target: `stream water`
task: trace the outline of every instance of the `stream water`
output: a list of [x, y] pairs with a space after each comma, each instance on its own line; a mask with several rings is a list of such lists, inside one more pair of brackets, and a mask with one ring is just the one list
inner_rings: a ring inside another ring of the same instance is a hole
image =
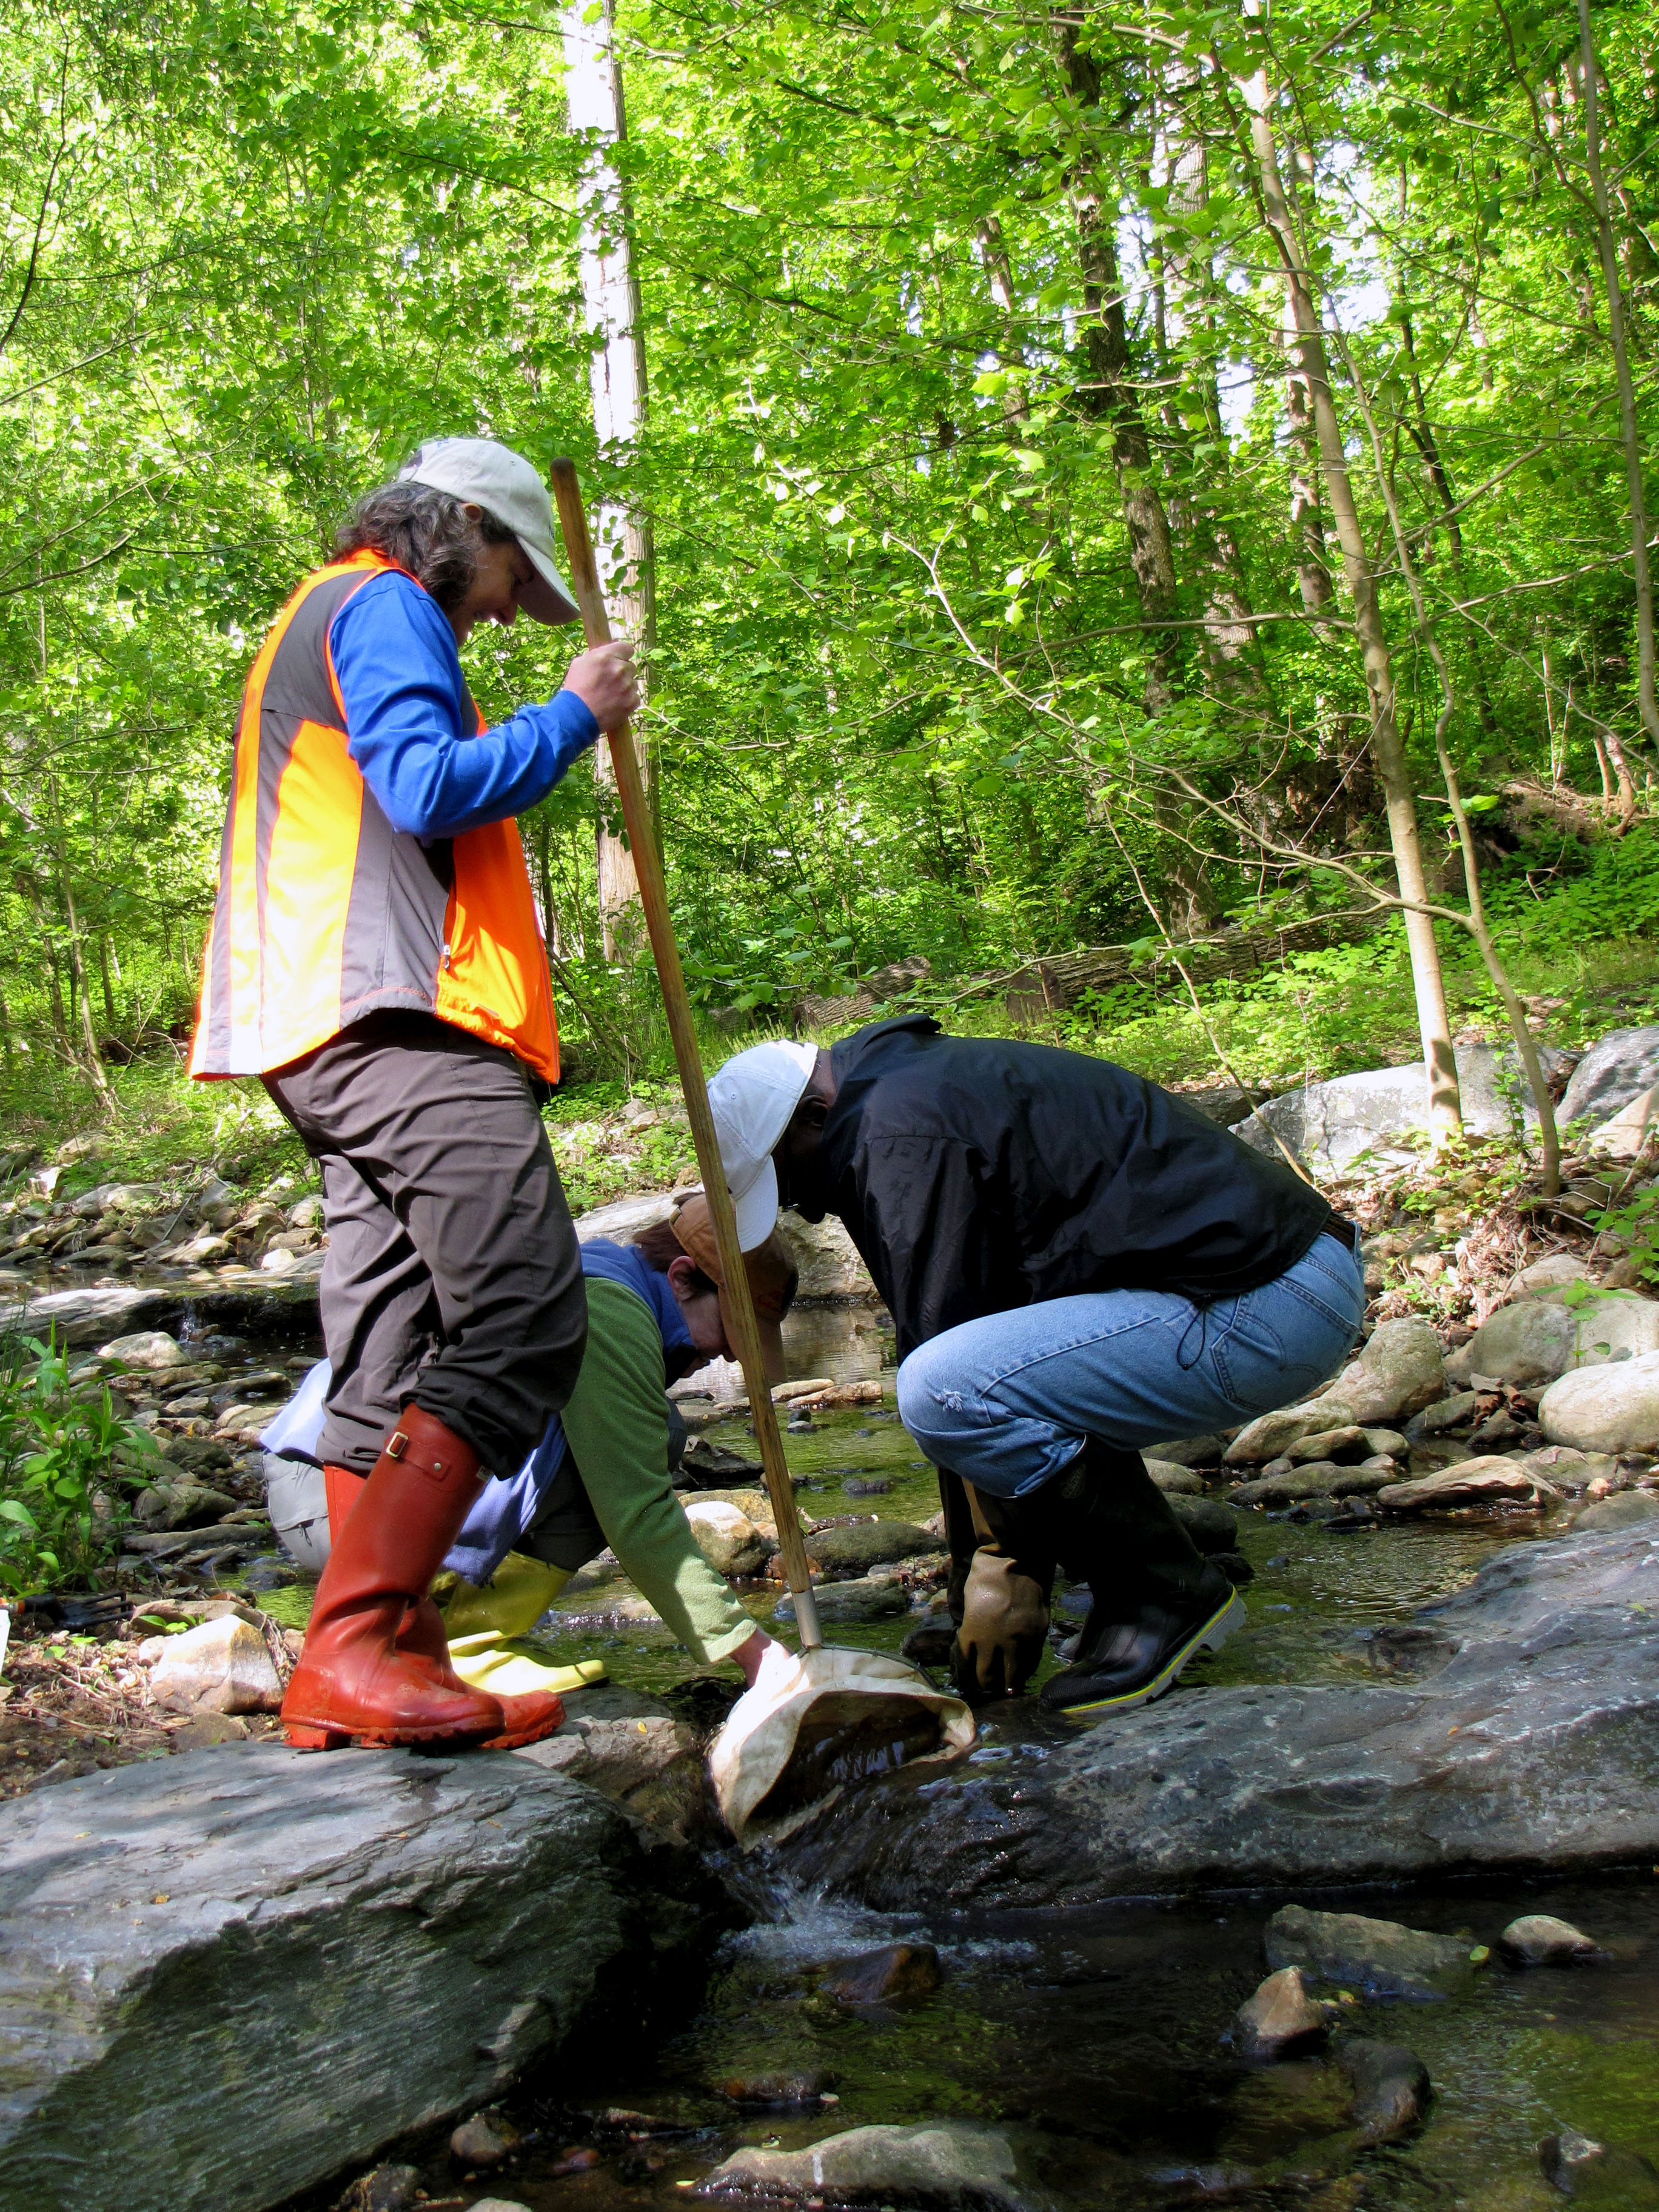
[[[1346, 2029], [1410, 2047], [1429, 2069], [1434, 2094], [1423, 2127], [1385, 2148], [1356, 2148], [1336, 2066], [1320, 2058], [1249, 2068], [1222, 2040], [1236, 2010], [1266, 1973], [1261, 1929], [1281, 1899], [1271, 1896], [953, 1919], [933, 1914], [924, 1895], [900, 1918], [829, 1903], [735, 1860], [729, 1871], [755, 1918], [724, 1943], [695, 2017], [628, 2059], [528, 2081], [507, 2107], [526, 2136], [505, 2167], [468, 2177], [438, 2147], [422, 2174], [429, 2197], [457, 2210], [494, 2198], [547, 2212], [619, 2212], [681, 2203], [722, 2159], [744, 2144], [797, 2148], [865, 2124], [969, 2120], [1002, 2127], [1019, 2150], [1019, 2201], [1067, 2212], [1218, 2200], [1264, 2209], [1297, 2201], [1326, 2212], [1453, 2205], [1476, 2212], [1545, 2212], [1561, 2200], [1540, 2168], [1540, 2139], [1571, 2130], [1659, 2161], [1659, 1867], [1559, 1889], [1478, 1883], [1313, 1899], [1458, 1936], [1493, 1952], [1460, 1997], [1433, 2002], [1355, 2001], [1343, 2009]], [[1190, 1668], [1176, 1697], [1208, 1684], [1351, 1679], [1365, 1669], [1366, 1632], [1462, 1585], [1496, 1547], [1543, 1533], [1530, 1523], [1413, 1525], [1347, 1534], [1243, 1514], [1250, 1625], [1218, 1656]], [[938, 1509], [933, 1477], [890, 1413], [857, 1407], [818, 1417], [786, 1443], [806, 1511], [927, 1521]], [[878, 1373], [893, 1340], [865, 1310], [821, 1309], [793, 1316], [787, 1333], [792, 1372], [851, 1380]], [[550, 1619], [542, 1637], [561, 1657], [601, 1656], [618, 1685], [659, 1693], [696, 1670], [665, 1628], [557, 1632]], [[937, 1947], [940, 1978], [930, 1993], [875, 2006], [842, 2002], [823, 1985], [824, 1966], [899, 1941]], [[1501, 1964], [1495, 1938], [1525, 1911], [1555, 1911], [1599, 1940], [1611, 1957], [1596, 1967], [1522, 1972]], [[1659, 2185], [1638, 2166], [1595, 2203], [1659, 2206]], [[903, 1614], [836, 1637], [892, 1650], [915, 1620]], [[986, 1728], [983, 1757], [1030, 1725], [1029, 1705]], [[803, 2087], [793, 2107], [730, 2094], [771, 2080]], [[706, 1432], [739, 1452], [752, 1442], [736, 1420]], [[893, 2212], [923, 2200], [896, 2189]], [[775, 1589], [749, 1601], [769, 1614]]]

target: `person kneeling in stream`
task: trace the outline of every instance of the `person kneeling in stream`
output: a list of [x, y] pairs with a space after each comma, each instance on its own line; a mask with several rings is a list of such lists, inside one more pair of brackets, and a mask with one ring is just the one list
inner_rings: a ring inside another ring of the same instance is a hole
[[939, 1473], [952, 1559], [953, 1670], [962, 1695], [976, 1700], [1021, 1689], [1042, 1658], [1055, 1566], [1090, 1588], [1091, 1610], [1071, 1663], [1043, 1686], [1044, 1705], [1079, 1714], [1132, 1706], [1164, 1693], [1198, 1650], [1218, 1644], [1245, 1616], [1224, 1573], [1200, 1556], [1140, 1458], [1146, 1444], [1232, 1426], [1306, 1395], [1339, 1365], [1358, 1332], [1365, 1303], [1358, 1235], [1308, 1183], [1150, 1082], [1103, 1060], [1024, 1042], [949, 1038], [921, 1015], [870, 1025], [829, 1050], [774, 1042], [738, 1053], [710, 1081], [709, 1095], [744, 1246], [765, 1237], [782, 1202], [814, 1222], [834, 1212], [844, 1223], [896, 1322], [900, 1418]]
[[[562, 1669], [524, 1638], [577, 1570], [610, 1545], [633, 1582], [700, 1664], [732, 1658], [751, 1688], [765, 1667], [780, 1671], [795, 1663], [793, 1653], [763, 1632], [703, 1555], [671, 1485], [671, 1453], [676, 1415], [665, 1386], [730, 1349], [718, 1252], [707, 1202], [700, 1194], [627, 1246], [599, 1238], [580, 1245], [589, 1327], [580, 1369], [568, 1401], [517, 1476], [491, 1484], [468, 1516], [433, 1588], [451, 1664], [460, 1680], [497, 1698], [568, 1691], [605, 1674], [598, 1662]], [[310, 1464], [329, 1372], [322, 1362], [264, 1437], [279, 1535], [301, 1564], [321, 1565], [326, 1555], [300, 1493], [325, 1481], [329, 1534], [337, 1535], [362, 1486], [340, 1470]], [[793, 1298], [797, 1272], [787, 1245], [775, 1234], [744, 1257], [769, 1371], [782, 1379], [781, 1322]]]

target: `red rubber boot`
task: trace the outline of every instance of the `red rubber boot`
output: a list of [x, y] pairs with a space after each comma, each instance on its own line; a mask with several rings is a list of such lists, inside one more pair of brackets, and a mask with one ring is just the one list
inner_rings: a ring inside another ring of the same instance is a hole
[[[442, 1613], [429, 1595], [424, 1594], [410, 1603], [397, 1635], [398, 1650], [426, 1667], [440, 1687], [457, 1696], [480, 1695], [456, 1674], [451, 1663]], [[562, 1724], [566, 1717], [562, 1701], [554, 1693], [507, 1694], [495, 1698], [502, 1713], [501, 1731], [484, 1740], [483, 1748], [512, 1749], [542, 1739]], [[369, 1480], [336, 1465], [324, 1468], [331, 1548]]]
[[506, 1723], [499, 1701], [458, 1683], [453, 1690], [436, 1676], [428, 1659], [398, 1646], [407, 1609], [420, 1603], [480, 1489], [477, 1455], [461, 1438], [417, 1406], [410, 1406], [387, 1439], [379, 1460], [331, 1542], [331, 1555], [319, 1584], [301, 1656], [283, 1699], [282, 1717], [288, 1741], [301, 1749], [329, 1749], [351, 1742], [380, 1746], [442, 1741], [472, 1744], [501, 1735]]

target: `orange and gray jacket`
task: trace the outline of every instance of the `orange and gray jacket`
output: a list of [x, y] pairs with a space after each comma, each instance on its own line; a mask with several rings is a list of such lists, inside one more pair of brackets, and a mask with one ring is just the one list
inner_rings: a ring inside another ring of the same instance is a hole
[[[558, 1048], [546, 959], [516, 823], [508, 818], [438, 839], [395, 830], [349, 751], [346, 710], [330, 647], [330, 627], [349, 599], [393, 565], [368, 552], [308, 576], [279, 616], [248, 676], [237, 728], [232, 787], [190, 1070], [198, 1079], [263, 1073], [293, 1062], [368, 1013], [387, 1007], [430, 1013], [507, 1049], [550, 1083], [558, 1080]], [[484, 727], [469, 696], [465, 707], [480, 733]]]

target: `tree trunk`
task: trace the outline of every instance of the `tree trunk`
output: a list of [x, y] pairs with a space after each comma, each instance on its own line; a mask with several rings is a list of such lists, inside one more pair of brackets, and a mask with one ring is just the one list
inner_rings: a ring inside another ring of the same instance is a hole
[[[1091, 380], [1078, 395], [1085, 410], [1113, 426], [1113, 455], [1136, 587], [1149, 647], [1145, 695], [1148, 714], [1158, 714], [1174, 697], [1177, 669], [1177, 634], [1169, 627], [1176, 614], [1176, 578], [1167, 516], [1153, 475], [1150, 445], [1133, 376], [1114, 232], [1115, 195], [1103, 188], [1096, 157], [1085, 153], [1073, 177], [1073, 195], [1087, 321], [1086, 349]], [[1102, 86], [1097, 62], [1079, 47], [1077, 20], [1062, 16], [1059, 25], [1060, 53], [1068, 86], [1081, 108], [1098, 111]]]
[[[1383, 790], [1401, 896], [1418, 908], [1428, 902], [1414, 790], [1395, 714], [1394, 675], [1376, 586], [1355, 501], [1331, 385], [1322, 324], [1302, 244], [1285, 199], [1271, 121], [1271, 94], [1264, 70], [1240, 86], [1249, 117], [1249, 133], [1263, 214], [1279, 254], [1295, 321], [1298, 370], [1307, 386], [1327, 495], [1355, 612], [1372, 716], [1372, 749]], [[1429, 1126], [1437, 1139], [1455, 1133], [1462, 1127], [1461, 1104], [1440, 963], [1432, 921], [1426, 913], [1407, 911], [1405, 922], [1429, 1087]]]
[[[1310, 392], [1298, 364], [1297, 325], [1293, 302], [1287, 289], [1282, 336], [1286, 355], [1286, 417], [1289, 428], [1290, 515], [1292, 539], [1297, 549], [1298, 588], [1305, 612], [1314, 617], [1320, 635], [1326, 634], [1318, 621], [1335, 596], [1328, 565], [1319, 483], [1317, 443], [1314, 429]], [[1286, 144], [1286, 162], [1298, 211], [1311, 201], [1311, 164], [1293, 139]]]
[[[588, 330], [604, 341], [590, 356], [590, 386], [596, 441], [603, 461], [624, 467], [633, 456], [647, 414], [647, 384], [639, 288], [633, 265], [629, 214], [620, 176], [605, 150], [626, 138], [623, 88], [615, 52], [612, 0], [604, 0], [596, 21], [584, 0], [577, 0], [561, 14], [569, 128], [597, 136], [583, 171], [580, 270]], [[650, 519], [632, 506], [602, 501], [595, 519], [595, 550], [614, 634], [635, 641], [645, 657], [641, 683], [648, 688], [648, 655], [654, 641], [653, 551]], [[605, 744], [594, 754], [600, 805], [596, 844], [599, 913], [606, 960], [621, 957], [637, 934], [641, 916], [635, 863], [617, 829], [614, 776]], [[659, 795], [653, 763], [636, 721], [634, 738], [660, 841]]]
[[[1586, 155], [1607, 309], [1609, 338], [1613, 353], [1631, 512], [1638, 662], [1638, 712], [1649, 739], [1659, 744], [1659, 696], [1656, 691], [1656, 653], [1653, 597], [1642, 466], [1642, 447], [1628, 353], [1624, 298], [1601, 157], [1598, 83], [1599, 63], [1593, 43], [1588, 0], [1578, 0]], [[1620, 769], [1620, 797], [1626, 820], [1636, 811], [1635, 787], [1626, 770]]]

